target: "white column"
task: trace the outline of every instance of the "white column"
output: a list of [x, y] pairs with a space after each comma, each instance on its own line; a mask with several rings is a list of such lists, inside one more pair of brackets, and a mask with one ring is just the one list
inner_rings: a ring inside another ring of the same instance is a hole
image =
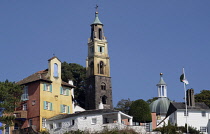
[[158, 85], [158, 97], [160, 97], [160, 89]]
[[119, 111], [118, 114], [118, 123], [121, 124], [121, 115]]
[[129, 125], [131, 125], [132, 127], [133, 123], [133, 118], [130, 118], [129, 121]]

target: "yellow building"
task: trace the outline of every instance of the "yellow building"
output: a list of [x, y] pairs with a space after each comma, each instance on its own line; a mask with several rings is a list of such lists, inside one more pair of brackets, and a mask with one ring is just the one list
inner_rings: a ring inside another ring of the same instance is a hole
[[48, 69], [40, 71], [37, 72], [22, 80], [17, 83], [24, 86], [24, 92], [22, 96], [22, 101], [20, 107], [17, 108], [15, 112], [16, 116], [15, 124], [14, 128], [17, 129], [32, 128], [36, 131], [44, 130], [46, 126], [45, 123], [47, 118], [49, 118], [59, 114], [69, 114], [73, 113], [72, 96], [71, 92], [70, 90], [75, 87], [74, 86], [65, 82], [62, 81], [61, 76], [61, 61], [56, 57], [52, 57], [52, 58], [48, 60]]

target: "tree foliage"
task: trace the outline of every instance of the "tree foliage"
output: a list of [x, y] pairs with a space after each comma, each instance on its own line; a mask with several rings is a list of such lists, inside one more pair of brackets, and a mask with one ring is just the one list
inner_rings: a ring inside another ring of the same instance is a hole
[[136, 122], [143, 122], [141, 123], [151, 122], [152, 119], [150, 110], [149, 105], [148, 103], [141, 99], [134, 101], [133, 102], [130, 107], [129, 114], [129, 115], [133, 116], [133, 120]]
[[123, 113], [128, 114], [129, 112], [130, 107], [132, 103], [132, 102], [129, 98], [127, 99], [122, 99], [118, 102], [116, 107], [115, 108], [115, 109], [123, 112]]
[[204, 102], [209, 108], [210, 106], [210, 90], [202, 90], [199, 94], [195, 94], [195, 102]]
[[11, 124], [12, 126], [12, 121], [13, 121], [15, 117], [13, 115], [13, 111], [14, 113], [15, 109], [18, 105], [21, 99], [22, 92], [22, 86], [18, 85], [13, 82], [9, 82], [7, 79], [5, 82], [0, 82], [0, 106], [1, 110], [3, 110], [4, 115], [0, 117], [0, 122], [1, 122], [10, 126]]
[[82, 107], [86, 106], [85, 105], [85, 91], [84, 91], [86, 75], [86, 68], [80, 65], [75, 63], [71, 63], [63, 62], [62, 65], [61, 71], [62, 79], [63, 81], [68, 82], [70, 80], [72, 80], [74, 84], [74, 86], [76, 86], [75, 90], [74, 91], [75, 99], [78, 104]]
[[18, 102], [20, 102], [22, 93], [23, 93], [22, 88], [21, 86], [14, 83], [15, 82], [10, 82], [7, 80], [4, 82], [0, 82], [0, 108], [3, 108], [5, 113], [10, 113], [14, 112], [14, 111], [16, 107], [17, 105], [18, 107]]
[[148, 99], [146, 102], [149, 104], [150, 104], [154, 101], [158, 99], [158, 97], [153, 97], [152, 99]]

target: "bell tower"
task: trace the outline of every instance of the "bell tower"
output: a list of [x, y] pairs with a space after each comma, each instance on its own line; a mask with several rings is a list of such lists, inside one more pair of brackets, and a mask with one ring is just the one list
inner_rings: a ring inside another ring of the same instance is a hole
[[158, 84], [156, 85], [158, 89], [158, 98], [163, 98], [163, 97], [167, 98], [167, 85], [163, 79], [163, 73], [160, 73], [160, 80]]
[[91, 35], [89, 39], [88, 40], [88, 55], [86, 61], [87, 78], [86, 83], [86, 92], [85, 90], [86, 99], [85, 101], [86, 109], [99, 109], [99, 103], [103, 104], [103, 108], [106, 109], [111, 109], [113, 108], [112, 101], [112, 89], [111, 85], [110, 68], [110, 64], [108, 52], [108, 46], [107, 41], [104, 35], [104, 32], [103, 25], [99, 19], [97, 10], [96, 6], [95, 18], [94, 22], [91, 25]]

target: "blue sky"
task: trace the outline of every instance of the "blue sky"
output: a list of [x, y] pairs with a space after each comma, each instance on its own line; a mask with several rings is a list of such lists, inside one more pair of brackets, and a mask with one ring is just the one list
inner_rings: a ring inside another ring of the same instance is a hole
[[108, 41], [109, 53], [111, 61], [111, 71], [114, 107], [119, 100], [129, 98], [132, 100], [142, 99], [146, 100], [157, 96], [157, 89], [156, 85], [159, 81], [159, 73], [163, 73], [164, 79], [168, 86], [168, 97], [172, 100], [179, 101], [183, 101], [184, 94], [183, 85], [179, 80], [182, 71], [182, 67], [184, 67], [189, 84], [187, 88], [194, 88], [196, 94], [205, 89], [210, 89], [210, 7], [210, 0], [184, 0], [180, 1], [174, 0], [134, 0], [130, 1], [126, 0], [54, 0], [42, 0], [30, 1], [26, 0], [16, 1], [2, 0], [0, 4], [0, 60], [1, 62], [0, 81], [7, 79], [11, 81], [18, 81], [40, 70], [46, 69], [48, 65], [48, 59], [55, 54], [61, 61], [65, 61], [69, 63], [77, 63], [85, 66], [85, 60], [87, 56], [87, 42], [90, 35], [90, 25], [94, 19], [95, 5], [99, 4], [99, 17], [104, 26], [104, 31]]

